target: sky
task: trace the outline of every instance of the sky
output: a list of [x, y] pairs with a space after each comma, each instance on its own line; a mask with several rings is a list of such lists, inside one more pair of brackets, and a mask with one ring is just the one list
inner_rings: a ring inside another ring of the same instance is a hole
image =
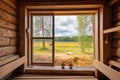
[[55, 16], [55, 36], [76, 36], [78, 34], [77, 27], [77, 23], [78, 25], [77, 20], [77, 16]]
[[[58, 36], [77, 36], [78, 32], [77, 27], [78, 27], [77, 16], [75, 15], [70, 16], [72, 15], [68, 16], [55, 16], [55, 34], [56, 38]], [[91, 32], [87, 33], [90, 35], [92, 34], [92, 29]], [[90, 27], [92, 26], [90, 25], [89, 25]]]

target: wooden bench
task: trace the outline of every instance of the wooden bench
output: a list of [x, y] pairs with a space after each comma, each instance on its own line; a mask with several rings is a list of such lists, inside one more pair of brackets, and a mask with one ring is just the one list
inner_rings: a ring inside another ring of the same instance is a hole
[[[95, 60], [93, 64], [96, 69], [97, 69], [110, 79], [113, 80], [120, 80], [120, 72], [117, 71], [108, 66], [97, 60]], [[112, 60], [111, 61], [110, 59], [109, 64], [117, 67], [120, 68], [120, 63], [118, 62], [116, 62]]]

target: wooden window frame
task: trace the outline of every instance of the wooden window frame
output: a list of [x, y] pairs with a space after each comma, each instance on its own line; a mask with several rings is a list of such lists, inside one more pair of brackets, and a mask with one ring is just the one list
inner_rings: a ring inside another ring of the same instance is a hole
[[[30, 27], [31, 31], [30, 33], [31, 37], [31, 44], [30, 45], [31, 49], [31, 53], [29, 55], [32, 57], [28, 59], [31, 61], [28, 61], [32, 64], [30, 65], [34, 65], [47, 66], [54, 66], [54, 15], [52, 14], [39, 14], [33, 13], [29, 15], [31, 18], [29, 24], [31, 24], [31, 29]], [[52, 62], [50, 63], [46, 63], [42, 62], [44, 63], [37, 62], [33, 62], [33, 39], [48, 39], [52, 40]], [[46, 16], [46, 15], [50, 16], [48, 15], [52, 16], [52, 21], [53, 19], [52, 24], [52, 36], [50, 37], [43, 37], [45, 36], [41, 37], [33, 37], [33, 23], [32, 25], [33, 21], [32, 23], [33, 17], [34, 16]]]
[[[67, 11], [51, 11], [53, 12], [49, 11], [37, 11], [31, 10], [33, 11], [29, 11], [29, 17], [31, 17], [33, 15], [47, 15], [52, 14], [54, 18], [54, 15], [83, 15], [81, 14], [86, 15], [91, 15], [89, 14], [94, 15], [93, 18], [95, 21], [96, 19], [96, 22], [92, 21], [93, 23], [93, 27], [98, 28], [98, 24], [97, 23], [98, 19], [97, 21], [98, 17], [98, 10], [83, 10], [71, 11], [73, 10]], [[45, 63], [41, 64], [43, 63], [33, 63], [32, 60], [31, 61], [32, 57], [32, 55], [30, 54], [33, 54], [31, 50], [31, 53], [29, 53], [30, 57], [31, 55], [31, 59], [29, 57], [29, 61], [30, 65], [39, 65], [50, 66], [54, 66], [54, 54], [55, 56], [54, 49], [54, 45], [53, 48], [52, 52], [53, 56], [52, 55], [53, 59], [52, 58], [53, 62], [52, 60], [53, 63], [51, 64]], [[93, 44], [98, 46], [97, 42], [98, 44], [98, 37], [95, 37], [94, 41], [95, 39], [94, 43], [95, 41], [95, 44]], [[94, 51], [95, 49], [94, 53], [98, 53], [98, 47], [94, 47]], [[52, 34], [54, 39], [54, 21], [53, 19], [53, 34]], [[96, 36], [98, 35], [98, 31], [96, 31], [97, 35], [95, 34], [93, 35]], [[29, 23], [32, 23], [30, 18]], [[54, 44], [54, 40], [53, 38], [53, 46]], [[95, 29], [93, 30], [97, 30], [99, 29]], [[33, 25], [31, 24], [30, 24], [31, 26]], [[96, 54], [93, 55], [96, 56]], [[97, 27], [95, 27], [96, 25]], [[95, 31], [93, 32], [95, 33]], [[33, 49], [32, 47], [31, 49]], [[98, 57], [98, 54], [97, 55]]]

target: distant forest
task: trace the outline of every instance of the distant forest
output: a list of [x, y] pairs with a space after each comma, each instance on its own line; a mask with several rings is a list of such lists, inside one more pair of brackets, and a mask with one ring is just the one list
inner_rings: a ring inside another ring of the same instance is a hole
[[83, 36], [83, 38], [80, 36], [70, 36], [72, 37], [66, 36], [62, 36], [64, 37], [55, 37], [55, 41], [60, 42], [80, 42], [81, 40], [79, 39], [85, 39], [82, 41], [87, 42], [93, 42], [93, 36]]

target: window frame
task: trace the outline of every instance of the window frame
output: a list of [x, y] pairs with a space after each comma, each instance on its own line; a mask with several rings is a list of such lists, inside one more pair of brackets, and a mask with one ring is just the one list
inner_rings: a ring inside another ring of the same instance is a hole
[[[98, 21], [98, 10], [88, 10], [90, 11], [86, 10], [82, 10], [74, 11], [73, 13], [73, 10], [71, 14], [70, 11], [62, 11], [64, 12], [60, 11], [53, 11], [52, 13], [46, 13], [50, 11], [41, 11], [31, 10], [33, 11], [29, 11], [29, 17], [31, 17], [33, 15], [50, 15], [51, 14], [53, 17], [53, 48], [52, 52], [53, 56], [52, 55], [53, 59], [52, 58], [53, 62], [52, 60], [53, 63], [52, 64], [46, 63], [33, 63], [32, 61], [29, 57], [29, 60], [31, 60], [30, 65], [34, 65], [47, 66], [54, 66], [54, 59], [55, 55], [54, 50], [54, 16], [57, 15], [82, 15], [80, 14], [86, 15], [84, 14], [89, 15], [87, 14], [91, 15], [90, 14], [94, 15], [93, 19]], [[100, 45], [96, 42], [98, 42], [98, 36], [94, 38], [95, 42], [94, 40], [94, 58], [95, 59], [99, 58], [96, 56], [100, 56], [98, 55], [99, 53], [98, 52], [100, 52], [95, 50], [98, 50], [98, 45]], [[99, 22], [93, 22], [93, 24], [94, 28], [98, 28], [98, 23]], [[98, 33], [98, 29], [96, 31], [97, 35]], [[29, 55], [34, 53], [31, 53], [33, 52], [29, 53]], [[96, 34], [94, 34], [92, 35], [96, 36]], [[96, 44], [97, 46], [96, 48], [95, 46]], [[97, 51], [97, 54], [95, 54], [96, 53]], [[31, 57], [32, 59], [32, 54]], [[95, 27], [96, 25], [97, 27]], [[93, 32], [95, 33], [95, 31]]]
[[[33, 13], [29, 15], [31, 17], [29, 25], [30, 23], [31, 25], [30, 30], [32, 31], [30, 32], [31, 38], [30, 42], [31, 40], [31, 46], [30, 44], [31, 50], [31, 54], [28, 54], [32, 57], [31, 58], [29, 62], [32, 64], [30, 65], [34, 65], [47, 66], [54, 66], [54, 15], [52, 14], [47, 14], [43, 13], [45, 14], [39, 14]], [[46, 63], [42, 62], [44, 63], [37, 62], [33, 62], [33, 39], [48, 39], [52, 40], [52, 62], [50, 63]], [[33, 23], [32, 25], [33, 21], [33, 16], [50, 16], [48, 15], [52, 16], [52, 36], [50, 37], [34, 37], [32, 33], [33, 33]]]

